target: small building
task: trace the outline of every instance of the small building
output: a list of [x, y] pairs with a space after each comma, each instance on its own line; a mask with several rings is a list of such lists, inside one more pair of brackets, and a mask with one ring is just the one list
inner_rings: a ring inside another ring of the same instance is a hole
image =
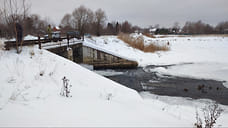
[[153, 35], [154, 35], [157, 29], [158, 28], [150, 28], [149, 31], [150, 34]]
[[55, 28], [54, 26], [52, 30], [55, 32], [56, 31], [60, 31], [60, 28], [57, 26], [55, 26]]

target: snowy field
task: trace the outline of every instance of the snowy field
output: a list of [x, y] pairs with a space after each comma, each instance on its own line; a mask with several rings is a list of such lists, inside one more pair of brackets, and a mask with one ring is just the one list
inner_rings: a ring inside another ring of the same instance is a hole
[[[168, 74], [178, 76], [183, 76], [196, 78], [215, 79], [213, 80], [225, 81], [224, 86], [228, 87], [227, 81], [228, 81], [228, 37], [218, 36], [189, 36], [183, 37], [173, 36], [169, 36], [161, 38], [149, 38], [145, 36], [144, 37], [146, 44], [154, 43], [159, 44], [166, 44], [169, 42], [170, 51], [166, 52], [146, 53], [130, 47], [126, 44], [120, 40], [115, 37], [117, 36], [104, 36], [102, 37], [95, 37], [92, 39], [96, 42], [86, 41], [90, 44], [117, 53], [122, 56], [135, 60], [139, 63], [139, 65], [143, 67], [147, 65], [174, 65], [167, 69], [160, 67], [153, 70], [158, 72], [162, 74]], [[135, 36], [140, 36], [138, 35], [132, 35]]]
[[[24, 47], [22, 53], [18, 55], [15, 50], [8, 51], [0, 50], [0, 127], [12, 126], [10, 127], [20, 126], [79, 126], [114, 127], [118, 126], [139, 127], [147, 126], [180, 127], [193, 127], [196, 121], [195, 116], [196, 110], [200, 111], [209, 101], [204, 99], [200, 100], [193, 100], [185, 98], [181, 98], [153, 95], [146, 92], [139, 94], [135, 91], [112, 81], [86, 69], [77, 64], [44, 50], [40, 50], [36, 47]], [[148, 42], [161, 43], [165, 43], [169, 42], [171, 50], [168, 52], [144, 53], [130, 47], [118, 39], [114, 36], [105, 36], [101, 37], [93, 37], [93, 39], [86, 39], [85, 44], [119, 54], [117, 55], [139, 61], [140, 66], [153, 65], [157, 65], [178, 64], [169, 69], [157, 68], [157, 72], [176, 75], [217, 79], [227, 81], [227, 73], [228, 62], [227, 58], [228, 38], [218, 37], [184, 37], [152, 38], [145, 38]], [[62, 79], [65, 75], [70, 80], [72, 97], [66, 98], [59, 95], [62, 85]], [[228, 127], [228, 106], [220, 106], [225, 110], [217, 122], [216, 126]], [[0, 47], [2, 47], [3, 40], [0, 40]], [[191, 63], [186, 65], [182, 63]]]

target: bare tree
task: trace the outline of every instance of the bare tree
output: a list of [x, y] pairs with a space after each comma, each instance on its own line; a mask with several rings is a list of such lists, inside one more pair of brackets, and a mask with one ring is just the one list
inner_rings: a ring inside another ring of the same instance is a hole
[[61, 31], [64, 33], [70, 30], [73, 30], [74, 22], [73, 23], [71, 14], [65, 14], [61, 21], [60, 25], [61, 27]]
[[12, 22], [20, 22], [28, 16], [31, 5], [26, 2], [28, 1], [24, 0], [19, 1], [17, 0], [4, 0], [3, 5], [1, 10], [2, 10], [4, 17], [5, 20], [8, 24]]
[[4, 29], [3, 31], [4, 24], [3, 21], [3, 13], [0, 7], [0, 37], [1, 37], [5, 36], [3, 34]]
[[226, 22], [221, 22], [217, 25], [215, 29], [216, 29], [217, 33], [221, 34], [225, 34], [226, 32], [227, 30], [228, 32], [228, 21], [224, 21]]
[[115, 31], [115, 27], [116, 23], [114, 20], [113, 22], [109, 22], [106, 27], [106, 31], [105, 34], [110, 35], [115, 35], [116, 34]]
[[85, 6], [80, 6], [80, 7], [75, 9], [72, 14], [74, 23], [75, 23], [75, 28], [78, 29], [82, 37], [83, 35], [84, 37], [85, 30], [87, 26], [88, 28], [88, 24], [89, 24], [93, 22], [93, 16], [94, 16], [92, 11], [91, 10], [84, 7]]
[[72, 22], [71, 18], [72, 18], [70, 14], [65, 14], [61, 21], [61, 25], [62, 27], [71, 26], [71, 20]]
[[154, 27], [155, 28], [157, 29], [161, 27], [160, 26], [159, 24], [155, 24]]
[[96, 32], [96, 35], [99, 36], [100, 36], [101, 32], [101, 29], [105, 22], [106, 18], [107, 18], [105, 13], [102, 9], [98, 9], [97, 11], [96, 9], [95, 16]]
[[[211, 104], [207, 106], [202, 109], [204, 117], [205, 124], [205, 128], [211, 128], [215, 125], [213, 124], [216, 124], [216, 120], [220, 117], [221, 114], [224, 110], [222, 108], [221, 109], [217, 103], [212, 103], [214, 104]], [[196, 117], [197, 123], [196, 121], [195, 125], [197, 128], [202, 128], [203, 126], [202, 120], [199, 116], [198, 112], [196, 112]]]
[[[4, 20], [4, 21], [7, 25], [11, 26], [11, 29], [15, 28], [14, 29], [14, 30], [17, 35], [17, 31], [15, 25], [16, 22], [19, 22], [23, 24], [24, 19], [25, 20], [28, 15], [30, 7], [29, 3], [28, 5], [26, 1], [27, 0], [20, 0], [22, 1], [14, 0], [4, 0], [3, 5], [1, 9], [3, 14]], [[16, 42], [16, 48], [18, 53], [19, 53], [18, 44], [17, 40]], [[22, 44], [24, 42], [21, 42], [21, 46]], [[21, 25], [23, 26], [25, 25]], [[13, 34], [12, 32], [11, 34]]]
[[203, 23], [200, 19], [199, 21], [195, 22], [189, 22], [189, 21], [185, 23], [185, 25], [182, 29], [183, 33], [188, 34], [211, 34], [215, 33], [214, 29], [211, 25]]
[[130, 23], [127, 21], [126, 21], [122, 23], [121, 28], [121, 32], [125, 33], [129, 33], [133, 32], [131, 23]]
[[2, 24], [3, 20], [3, 12], [1, 7], [0, 9], [0, 24]]
[[178, 22], [176, 22], [173, 24], [172, 31], [174, 33], [178, 33], [180, 29], [180, 26]]

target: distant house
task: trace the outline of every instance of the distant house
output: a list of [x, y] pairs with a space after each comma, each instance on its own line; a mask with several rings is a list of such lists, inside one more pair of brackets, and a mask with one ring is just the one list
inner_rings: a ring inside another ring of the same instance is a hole
[[155, 33], [157, 29], [158, 28], [151, 28], [150, 27], [149, 32], [151, 35], [155, 34]]
[[133, 32], [140, 34], [138, 33], [143, 33], [144, 31], [142, 29], [138, 29]]
[[60, 31], [60, 28], [58, 26], [54, 26], [56, 27], [53, 27], [53, 31]]
[[[53, 27], [52, 31], [53, 30], [52, 34], [52, 38], [55, 39], [57, 39], [61, 38], [61, 29], [57, 26]], [[58, 41], [59, 40], [57, 40], [57, 41]]]

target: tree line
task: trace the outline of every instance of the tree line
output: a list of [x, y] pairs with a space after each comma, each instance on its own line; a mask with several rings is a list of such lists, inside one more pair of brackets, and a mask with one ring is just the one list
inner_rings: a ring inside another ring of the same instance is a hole
[[[169, 28], [165, 28], [165, 27], [160, 28], [159, 25], [157, 25], [154, 27], [149, 27], [152, 28], [156, 28], [156, 32], [155, 30], [154, 34], [175, 34], [190, 35], [207, 34], [228, 34], [228, 21], [221, 22], [219, 23], [215, 26], [213, 26], [209, 24], [205, 23], [200, 20], [199, 21], [193, 22], [187, 21], [183, 27], [180, 27], [178, 22], [175, 22], [173, 26]], [[149, 29], [145, 30], [148, 32], [149, 32]]]
[[30, 14], [31, 4], [30, 4], [25, 0], [20, 1], [16, 0], [4, 0], [0, 9], [0, 37], [10, 38], [15, 37], [15, 23], [20, 23], [23, 27], [24, 32], [23, 33], [24, 35], [33, 34], [44, 34], [49, 23], [47, 20], [43, 20], [39, 15], [35, 14]]
[[187, 34], [228, 34], [228, 21], [222, 22], [221, 22], [214, 27], [199, 20], [200, 21], [194, 22], [186, 22], [183, 28], [182, 29], [182, 33]]
[[104, 24], [107, 18], [105, 13], [102, 9], [98, 9], [94, 12], [90, 9], [83, 6], [81, 6], [77, 8], [71, 13], [73, 14], [65, 14], [61, 21], [60, 26], [61, 27], [63, 31], [76, 30], [77, 30], [83, 35], [86, 33], [90, 33], [94, 35], [100, 36], [102, 34], [104, 26]]
[[86, 6], [81, 6], [77, 8], [70, 14], [65, 14], [61, 21], [60, 26], [61, 27], [63, 31], [74, 30], [78, 30], [81, 34], [87, 33], [98, 36], [103, 35], [116, 35], [120, 32], [129, 33], [131, 33], [138, 29], [140, 29], [141, 28], [136, 26], [132, 26], [132, 24], [127, 21], [122, 22], [115, 21], [106, 23], [107, 19], [107, 17], [105, 11], [101, 9], [97, 9], [94, 13], [91, 9], [84, 7]]
[[[221, 22], [214, 26], [204, 23], [200, 21], [193, 22], [187, 21], [183, 27], [179, 26], [178, 22], [174, 23], [173, 27], [167, 28], [163, 28], [165, 27], [160, 28], [159, 25], [154, 25], [156, 26], [146, 28], [142, 28], [138, 26], [132, 25], [129, 21], [119, 22], [117, 21], [107, 22], [107, 17], [105, 11], [101, 9], [94, 11], [84, 6], [80, 6], [74, 10], [71, 14], [65, 14], [63, 17], [59, 26], [62, 32], [64, 33], [68, 31], [79, 31], [83, 35], [87, 33], [98, 36], [103, 35], [116, 35], [121, 32], [126, 33], [138, 32], [145, 33], [150, 33], [152, 28], [156, 28], [153, 34], [223, 34], [228, 33], [228, 21]], [[31, 5], [25, 0], [20, 1], [16, 0], [4, 0], [2, 5], [0, 9], [0, 37], [4, 37], [9, 38], [15, 37], [15, 33], [14, 26], [16, 22], [22, 24], [24, 31], [24, 36], [29, 34], [34, 35], [42, 35], [46, 34], [47, 28], [50, 23], [47, 19], [41, 19], [40, 15], [34, 14], [30, 14]]]

